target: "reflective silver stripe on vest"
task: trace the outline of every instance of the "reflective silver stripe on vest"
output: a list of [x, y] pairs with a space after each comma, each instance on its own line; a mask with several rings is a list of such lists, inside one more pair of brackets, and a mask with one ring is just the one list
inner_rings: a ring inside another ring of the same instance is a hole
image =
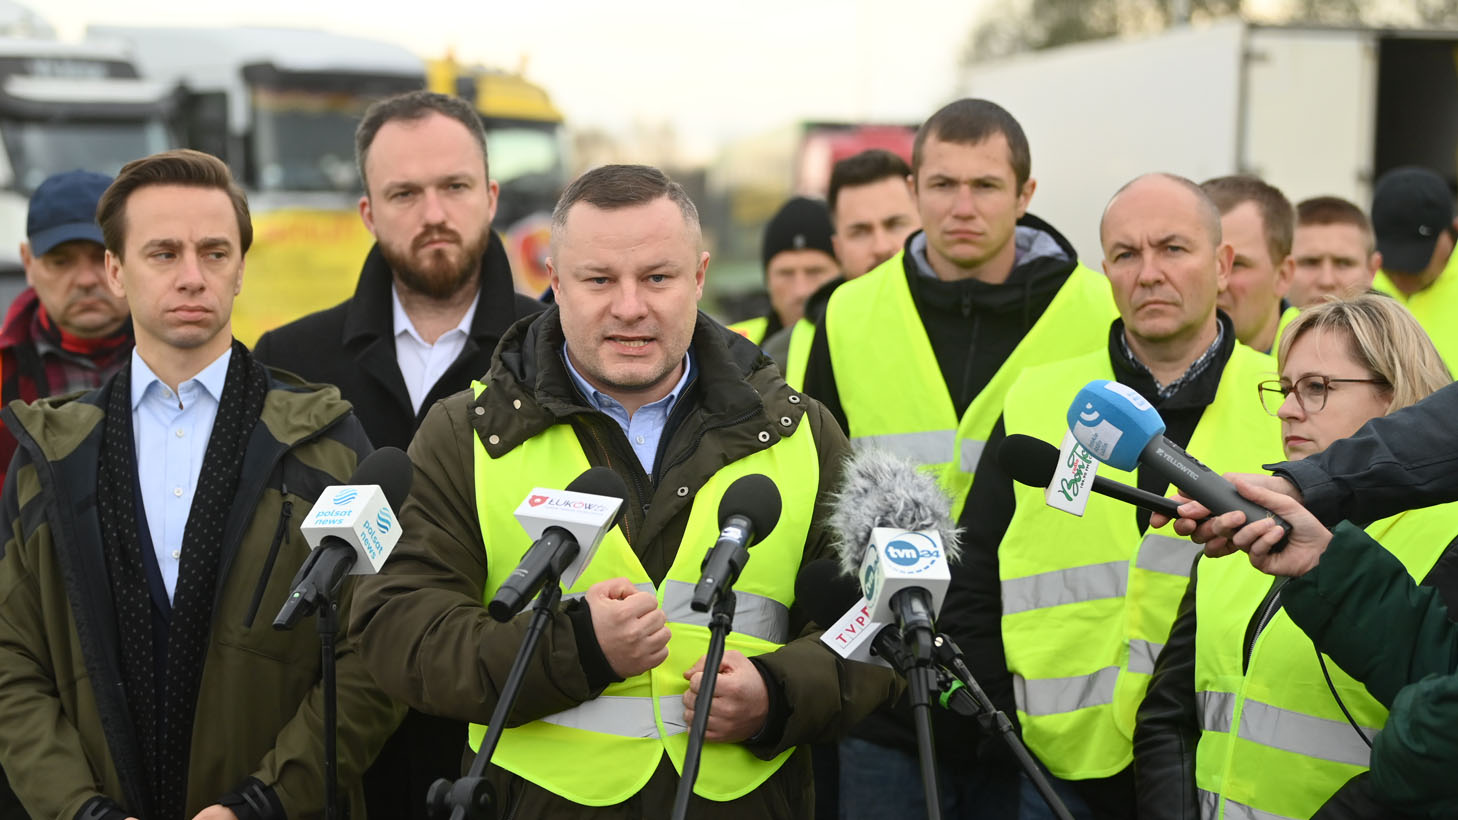
[[[1346, 721], [1331, 720], [1282, 709], [1248, 698], [1243, 707], [1238, 735], [1241, 739], [1311, 758], [1364, 767], [1370, 766], [1370, 748], [1357, 737], [1354, 729]], [[1207, 731], [1228, 733], [1233, 725], [1236, 696], [1232, 693], [1200, 692], [1196, 697], [1203, 728]], [[1369, 738], [1375, 738], [1380, 730], [1363, 727]]]
[[[630, 738], [656, 738], [660, 736], [653, 711], [652, 700], [648, 697], [618, 696], [600, 696], [569, 709], [541, 718], [543, 722], [575, 729]], [[683, 710], [682, 695], [660, 698], [665, 726], [670, 735], [688, 731], [683, 724]]]
[[975, 473], [978, 464], [986, 445], [986, 440], [964, 439], [960, 445], [960, 463], [961, 471], [965, 473]]
[[[1321, 718], [1275, 707], [1258, 701], [1246, 699], [1242, 711], [1239, 734], [1242, 739], [1312, 758], [1355, 766], [1368, 767], [1370, 763], [1370, 749], [1358, 736], [1348, 722]], [[1371, 738], [1375, 738], [1379, 730], [1364, 727], [1364, 732]]]
[[1125, 595], [1128, 581], [1128, 564], [1125, 560], [1052, 571], [1015, 579], [1004, 580], [1001, 584], [1004, 615], [1086, 601], [1121, 597]]
[[1154, 666], [1157, 658], [1164, 645], [1142, 640], [1134, 639], [1130, 641], [1128, 667], [1130, 671], [1134, 673], [1152, 675], [1154, 671]]
[[1020, 675], [1014, 675], [1013, 682], [1017, 705], [1023, 712], [1033, 716], [1060, 714], [1112, 703], [1119, 670], [1117, 666], [1105, 668], [1086, 676], [1029, 680]]
[[[769, 597], [735, 590], [736, 603], [732, 626], [734, 632], [779, 644], [786, 644], [789, 630], [789, 609], [783, 604]], [[668, 621], [708, 627], [710, 613], [693, 611], [691, 604], [695, 584], [673, 580], [665, 580], [663, 608]]]
[[[656, 595], [657, 591], [653, 584], [649, 583], [634, 584], [636, 590], [645, 592]], [[573, 593], [565, 593], [560, 597], [563, 602], [580, 599], [585, 597], [585, 592], [575, 592]]]
[[1198, 691], [1196, 695], [1196, 702], [1203, 731], [1228, 733], [1233, 723], [1233, 716], [1236, 697], [1234, 693], [1207, 691]]
[[1203, 548], [1188, 539], [1153, 533], [1149, 533], [1142, 539], [1136, 558], [1135, 565], [1139, 569], [1188, 578], [1194, 561]]
[[[1294, 820], [1296, 819], [1257, 809], [1226, 798], [1224, 817], [1228, 820]], [[1198, 796], [1201, 820], [1215, 820], [1219, 806], [1219, 795], [1209, 791], [1201, 789]]]
[[940, 464], [953, 460], [956, 437], [955, 430], [948, 429], [924, 432], [859, 436], [851, 439], [851, 443], [857, 449], [882, 449], [920, 465]]

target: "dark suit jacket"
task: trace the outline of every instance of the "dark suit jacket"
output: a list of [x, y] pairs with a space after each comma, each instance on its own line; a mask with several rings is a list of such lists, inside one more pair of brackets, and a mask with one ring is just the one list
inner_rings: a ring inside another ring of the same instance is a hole
[[[499, 237], [492, 233], [482, 259], [480, 298], [464, 349], [427, 394], [418, 414], [412, 411], [409, 395], [396, 359], [391, 294], [392, 274], [377, 245], [367, 255], [354, 296], [340, 305], [306, 316], [262, 335], [253, 351], [263, 363], [296, 373], [308, 381], [336, 385], [353, 407], [374, 447], [407, 448], [421, 420], [436, 401], [467, 388], [472, 380], [485, 375], [498, 340], [517, 319], [539, 312], [546, 305], [515, 292], [509, 262]], [[466, 736], [465, 723], [411, 711], [364, 776], [366, 805], [370, 817], [391, 820], [425, 820], [426, 792], [435, 778], [458, 778]]]
[[392, 274], [377, 246], [373, 247], [365, 261], [354, 296], [343, 304], [308, 315], [264, 334], [255, 345], [254, 354], [263, 363], [290, 371], [309, 381], [336, 385], [352, 405], [374, 447], [394, 446], [405, 450], [424, 415], [437, 400], [468, 387], [471, 381], [486, 374], [495, 345], [511, 324], [546, 307], [538, 301], [515, 292], [505, 248], [493, 231], [482, 259], [480, 299], [464, 349], [431, 389], [417, 414], [412, 411], [408, 392], [396, 360], [391, 295]]

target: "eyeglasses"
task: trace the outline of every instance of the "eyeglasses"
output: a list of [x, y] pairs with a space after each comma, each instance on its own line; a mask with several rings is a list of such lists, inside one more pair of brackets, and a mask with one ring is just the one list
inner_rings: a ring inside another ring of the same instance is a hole
[[1302, 376], [1292, 385], [1287, 385], [1283, 380], [1269, 380], [1259, 383], [1258, 390], [1263, 407], [1268, 414], [1275, 417], [1287, 397], [1294, 393], [1301, 408], [1307, 414], [1319, 413], [1325, 406], [1333, 384], [1342, 383], [1356, 383], [1389, 386], [1385, 379], [1354, 379], [1332, 378], [1322, 375], [1313, 375]]

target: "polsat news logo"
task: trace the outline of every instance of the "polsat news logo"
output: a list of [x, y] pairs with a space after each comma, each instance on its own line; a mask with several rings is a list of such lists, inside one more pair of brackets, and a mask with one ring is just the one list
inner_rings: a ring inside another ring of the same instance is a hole
[[532, 508], [543, 507], [553, 509], [592, 513], [604, 513], [607, 509], [607, 505], [600, 503], [548, 495], [535, 494], [528, 497], [528, 503]]

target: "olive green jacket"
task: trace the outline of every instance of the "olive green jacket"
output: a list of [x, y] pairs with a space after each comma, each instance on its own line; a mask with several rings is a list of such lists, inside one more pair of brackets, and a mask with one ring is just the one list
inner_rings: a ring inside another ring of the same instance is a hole
[[[95, 497], [104, 412], [113, 379], [91, 393], [10, 406], [3, 419], [21, 442], [4, 487], [0, 524], [0, 639], [0, 763], [29, 815], [47, 820], [71, 820], [85, 806], [89, 815], [105, 817], [98, 805], [138, 814], [146, 782], [122, 686], [119, 643]], [[324, 487], [345, 483], [370, 444], [335, 388], [306, 385], [275, 372], [243, 463], [237, 496], [229, 512], [213, 612], [212, 630], [196, 703], [186, 802], [188, 817], [229, 794], [248, 793], [265, 807], [255, 817], [321, 818], [323, 803], [321, 644], [312, 623], [277, 632], [271, 622], [293, 587], [291, 580], [309, 552], [298, 526]], [[353, 640], [342, 636], [337, 646], [340, 783], [359, 819], [364, 816], [359, 777], [404, 713], [372, 684]], [[347, 617], [353, 585], [347, 582], [342, 604]]]
[[[655, 584], [664, 578], [680, 544], [696, 492], [722, 466], [766, 448], [804, 424], [811, 425], [820, 463], [818, 505], [803, 556], [804, 563], [834, 555], [824, 521], [849, 447], [838, 426], [818, 403], [788, 388], [772, 361], [746, 340], [700, 313], [693, 337], [694, 374], [670, 417], [652, 478], [644, 472], [619, 425], [579, 396], [565, 368], [559, 312], [556, 308], [517, 323], [499, 345], [479, 399], [464, 391], [432, 407], [410, 447], [417, 477], [402, 513], [403, 536], [381, 574], [362, 581], [354, 620], [369, 667], [384, 690], [421, 710], [487, 724], [531, 613], [504, 624], [493, 622], [483, 605], [487, 556], [475, 505], [473, 450], [477, 441], [497, 457], [556, 424], [571, 424], [591, 465], [612, 467], [629, 487], [622, 531]], [[755, 658], [771, 689], [771, 727], [744, 745], [763, 759], [810, 742], [833, 739], [900, 690], [888, 669], [843, 661], [821, 643], [798, 606], [792, 606], [790, 634], [800, 636], [777, 651]], [[561, 605], [542, 637], [514, 707], [510, 724], [519, 725], [567, 709], [595, 697], [615, 678], [596, 642], [586, 604], [572, 600]], [[505, 817], [668, 817], [678, 779], [663, 762], [657, 775], [628, 803], [595, 809], [572, 804], [497, 768], [490, 771]], [[696, 797], [692, 817], [808, 818], [813, 804], [807, 749], [802, 749], [759, 789], [736, 801], [714, 804]]]

